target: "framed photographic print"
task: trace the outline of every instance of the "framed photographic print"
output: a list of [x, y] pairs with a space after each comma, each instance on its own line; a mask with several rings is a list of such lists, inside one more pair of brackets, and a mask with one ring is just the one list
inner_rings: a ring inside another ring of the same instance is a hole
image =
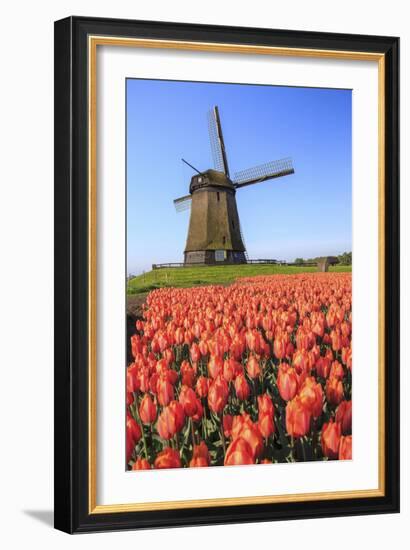
[[55, 23], [55, 527], [68, 533], [399, 512], [399, 145], [398, 116], [399, 38], [72, 17]]

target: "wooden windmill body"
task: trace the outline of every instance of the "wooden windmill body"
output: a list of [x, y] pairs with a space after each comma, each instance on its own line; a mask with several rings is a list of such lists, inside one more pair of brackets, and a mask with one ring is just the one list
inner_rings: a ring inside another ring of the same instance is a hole
[[241, 229], [236, 200], [236, 192], [239, 188], [256, 183], [294, 173], [291, 159], [283, 159], [237, 173], [232, 180], [230, 177], [218, 109], [216, 105], [209, 114], [209, 129], [215, 169], [209, 169], [203, 172], [199, 172], [191, 178], [189, 194], [173, 201], [177, 210], [191, 209], [188, 233], [184, 254], [184, 264], [224, 264], [247, 263], [246, 250]]

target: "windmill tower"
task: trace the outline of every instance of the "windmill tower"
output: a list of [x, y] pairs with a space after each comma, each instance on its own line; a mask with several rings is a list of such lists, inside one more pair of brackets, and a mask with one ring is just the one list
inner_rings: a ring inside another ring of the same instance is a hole
[[216, 106], [208, 113], [208, 127], [215, 169], [209, 169], [201, 173], [188, 163], [184, 161], [197, 172], [191, 179], [188, 195], [175, 199], [174, 203], [177, 211], [191, 209], [188, 233], [184, 254], [184, 264], [203, 264], [246, 263], [247, 259], [239, 218], [236, 201], [236, 191], [242, 187], [295, 173], [290, 158], [275, 161], [239, 172], [231, 180], [223, 137], [218, 107]]

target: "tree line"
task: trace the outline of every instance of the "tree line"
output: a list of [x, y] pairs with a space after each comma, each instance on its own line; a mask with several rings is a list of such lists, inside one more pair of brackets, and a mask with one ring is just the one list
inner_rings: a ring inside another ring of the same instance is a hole
[[[352, 252], [345, 252], [341, 254], [336, 256], [337, 257], [339, 261], [339, 265], [352, 265]], [[315, 263], [322, 257], [318, 257], [306, 259], [298, 257], [294, 261], [295, 264], [311, 263]]]

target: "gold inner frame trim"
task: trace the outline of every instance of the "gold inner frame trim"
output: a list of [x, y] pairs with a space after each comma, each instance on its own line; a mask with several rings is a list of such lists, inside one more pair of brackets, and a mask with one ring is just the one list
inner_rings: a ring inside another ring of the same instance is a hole
[[[89, 141], [88, 176], [89, 220], [88, 234], [89, 254], [89, 290], [88, 294], [89, 304], [88, 329], [89, 337], [88, 375], [89, 381], [89, 392], [88, 455], [89, 459], [88, 478], [88, 509], [90, 514], [148, 511], [259, 504], [381, 497], [385, 495], [385, 458], [384, 454], [385, 436], [385, 241], [384, 227], [385, 217], [385, 57], [383, 53], [341, 51], [232, 44], [129, 38], [90, 35], [88, 39], [88, 112]], [[378, 201], [379, 225], [378, 229], [379, 281], [378, 293], [379, 301], [379, 311], [378, 328], [379, 335], [378, 394], [378, 444], [378, 488], [369, 490], [337, 491], [295, 494], [169, 501], [97, 505], [96, 417], [97, 413], [96, 379], [97, 373], [96, 311], [97, 219], [96, 207], [97, 193], [97, 128], [96, 124], [97, 78], [96, 72], [97, 58], [97, 46], [114, 46], [161, 49], [171, 49], [228, 53], [238, 53], [293, 57], [303, 57], [374, 61], [378, 62]]]

